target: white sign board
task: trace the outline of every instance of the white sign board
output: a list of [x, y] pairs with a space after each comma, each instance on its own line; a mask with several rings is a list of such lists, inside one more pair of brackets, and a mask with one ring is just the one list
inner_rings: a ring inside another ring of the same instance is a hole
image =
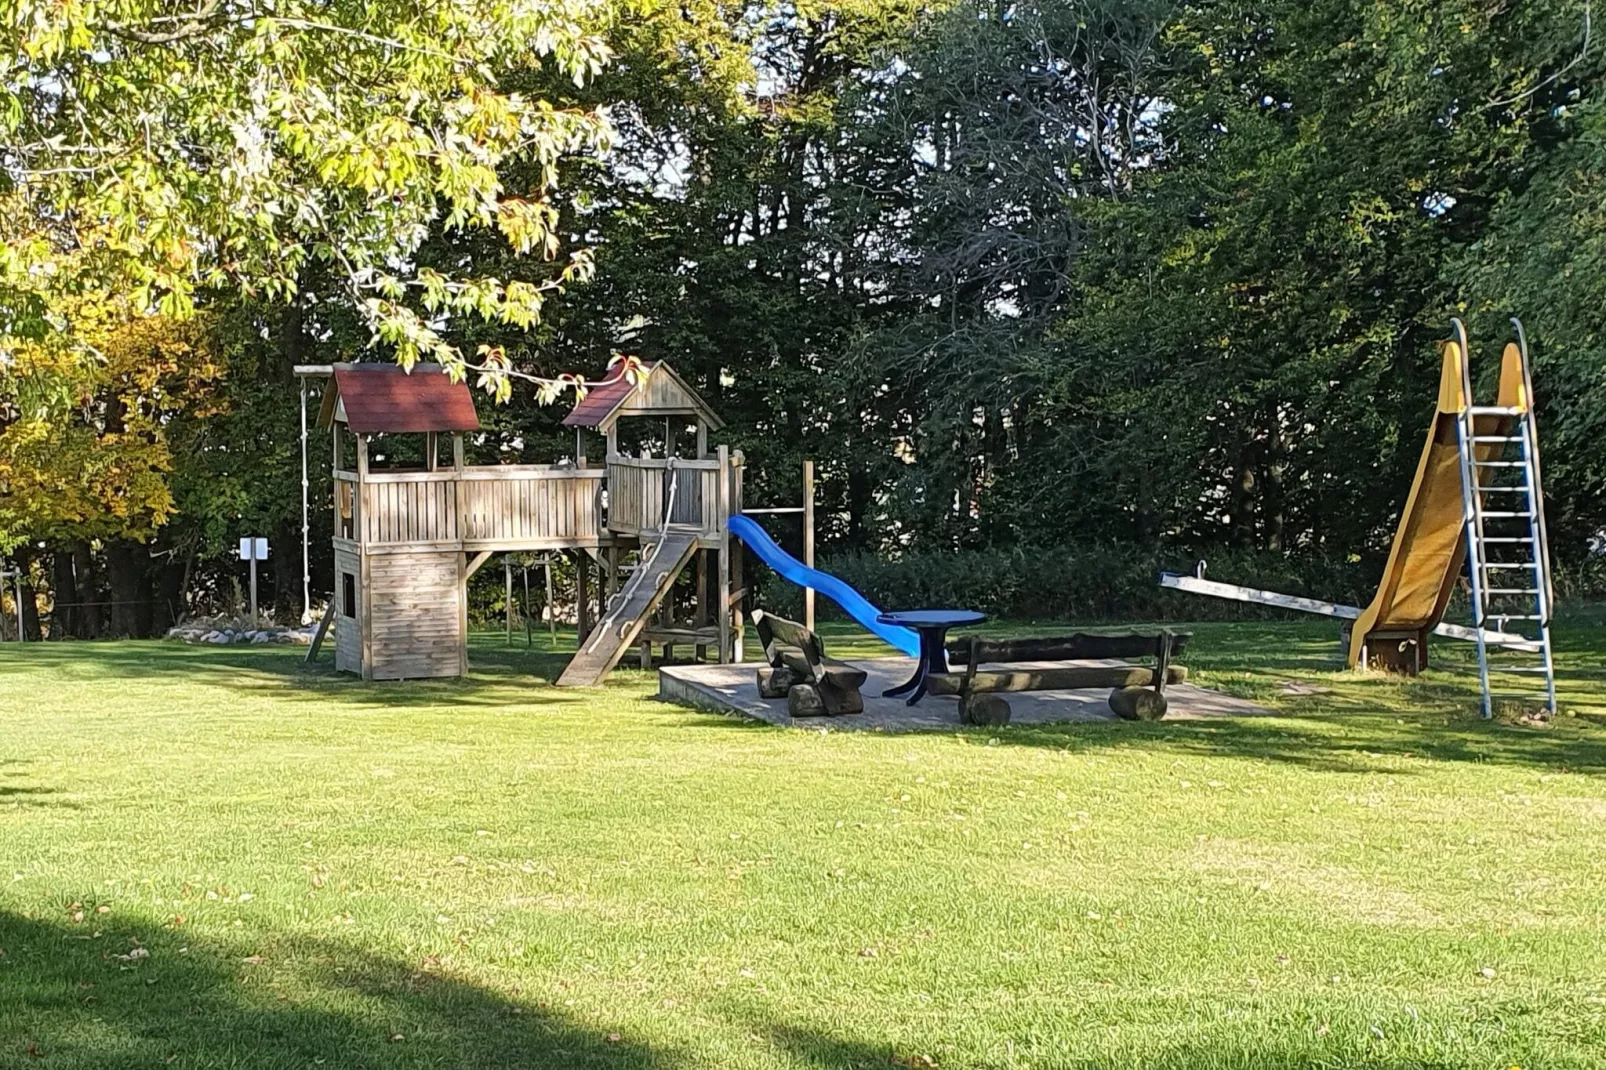
[[269, 555], [269, 549], [268, 540], [264, 537], [242, 537], [239, 542], [239, 556], [241, 560], [266, 560]]

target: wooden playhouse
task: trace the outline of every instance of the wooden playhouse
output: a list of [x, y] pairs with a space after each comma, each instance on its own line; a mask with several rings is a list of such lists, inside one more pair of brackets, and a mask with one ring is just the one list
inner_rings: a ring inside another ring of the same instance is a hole
[[[741, 511], [742, 457], [722, 446], [710, 450], [707, 434], [723, 425], [698, 395], [666, 363], [643, 365], [638, 382], [617, 376], [590, 389], [563, 421], [575, 430], [575, 455], [550, 464], [467, 465], [464, 438], [480, 428], [471, 392], [434, 365], [342, 364], [297, 369], [300, 374], [328, 378], [317, 424], [333, 435], [335, 591], [332, 606], [337, 668], [372, 680], [462, 675], [468, 671], [467, 580], [496, 553], [564, 551], [575, 555], [580, 649], [558, 682], [563, 685], [595, 685], [634, 647], [649, 664], [652, 644], [689, 646], [722, 662], [733, 660], [741, 630], [739, 558], [732, 556], [727, 520]], [[602, 437], [604, 461], [588, 459], [587, 436]]]

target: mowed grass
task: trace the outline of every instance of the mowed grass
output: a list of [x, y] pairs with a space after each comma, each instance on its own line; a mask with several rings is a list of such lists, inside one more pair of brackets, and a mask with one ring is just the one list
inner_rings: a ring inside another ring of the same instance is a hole
[[[1565, 717], [1546, 727], [1481, 722], [1464, 652], [1441, 643], [1445, 671], [1412, 682], [1338, 673], [1334, 630], [1326, 623], [1198, 625], [1188, 663], [1202, 680], [1276, 707], [1279, 717], [898, 735], [774, 729], [657, 703], [650, 675], [624, 670], [603, 690], [564, 693], [547, 685], [564, 656], [477, 636], [471, 680], [378, 685], [299, 668], [300, 650], [195, 648], [162, 643], [54, 644], [0, 650], [0, 1066], [9, 1067], [1163, 1067], [1577, 1067], [1606, 1065], [1606, 636], [1599, 614], [1577, 614], [1558, 628]], [[873, 650], [838, 630], [837, 653]]]

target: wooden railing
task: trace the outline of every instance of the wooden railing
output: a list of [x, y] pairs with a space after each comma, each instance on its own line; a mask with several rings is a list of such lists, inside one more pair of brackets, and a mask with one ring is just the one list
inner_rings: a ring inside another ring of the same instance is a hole
[[[672, 473], [668, 460], [610, 456], [605, 468], [576, 469], [570, 466], [506, 465], [420, 471], [369, 471], [364, 477], [346, 470], [335, 472], [336, 537], [371, 547], [428, 545], [476, 550], [548, 549], [598, 545], [611, 532], [637, 536], [661, 530], [671, 477], [676, 484], [670, 523], [695, 529], [708, 538], [720, 537], [727, 517], [741, 510], [741, 461], [738, 453], [721, 465], [720, 459], [675, 459]], [[721, 516], [720, 478], [728, 480]], [[607, 517], [604, 525], [603, 487], [607, 486]]]
[[[724, 518], [720, 516], [719, 482], [722, 467], [718, 458], [701, 460], [675, 459], [672, 466], [669, 460], [658, 458], [645, 459], [611, 455], [607, 461], [608, 491], [608, 526], [611, 531], [634, 535], [657, 532], [663, 525], [672, 480], [675, 488], [668, 523], [694, 528], [712, 538], [723, 530]], [[739, 484], [731, 475], [736, 469], [727, 461], [724, 478], [731, 479], [732, 495], [739, 495]], [[726, 505], [728, 512], [739, 511], [739, 497], [733, 497]]]
[[536, 549], [596, 544], [602, 535], [600, 505], [603, 470], [567, 467], [511, 465], [425, 471], [381, 471], [368, 473], [359, 483], [357, 526], [368, 546], [407, 544], [460, 544], [463, 549]]

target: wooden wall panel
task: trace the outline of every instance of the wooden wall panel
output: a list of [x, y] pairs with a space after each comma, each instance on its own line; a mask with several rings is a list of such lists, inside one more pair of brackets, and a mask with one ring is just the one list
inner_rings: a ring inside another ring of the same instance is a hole
[[458, 675], [461, 664], [462, 627], [458, 571], [461, 553], [450, 551], [370, 555], [370, 587], [368, 627], [373, 660], [372, 674], [375, 679], [417, 678]]

